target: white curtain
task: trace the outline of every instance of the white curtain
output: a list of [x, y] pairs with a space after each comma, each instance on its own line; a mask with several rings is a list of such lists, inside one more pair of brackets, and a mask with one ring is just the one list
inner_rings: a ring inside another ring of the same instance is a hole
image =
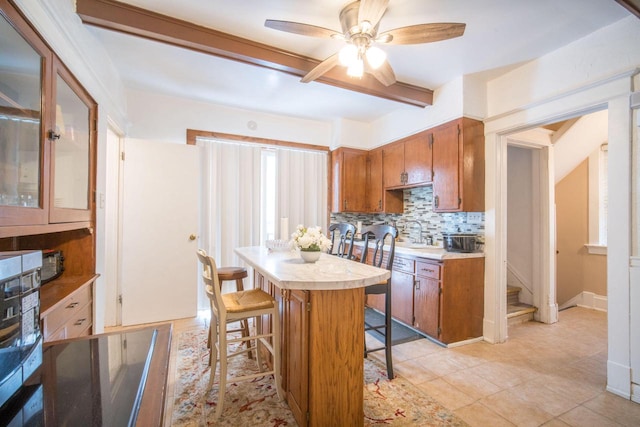
[[[215, 259], [218, 266], [245, 266], [233, 250], [237, 247], [261, 245], [261, 190], [261, 155], [264, 148], [257, 144], [245, 144], [202, 138], [198, 138], [196, 145], [202, 150], [201, 157], [202, 167], [199, 246]], [[318, 225], [326, 231], [327, 211], [327, 154], [323, 152], [297, 150], [269, 147], [276, 150], [277, 173], [275, 218], [288, 217], [290, 234], [297, 224]], [[206, 309], [208, 305], [203, 289], [199, 286], [199, 309]], [[276, 219], [276, 237], [280, 236], [280, 221]], [[246, 281], [247, 288], [250, 281]]]
[[[328, 189], [327, 176], [327, 156], [325, 152], [279, 149], [277, 153], [277, 191], [276, 218], [289, 218], [289, 233], [293, 232], [298, 224], [302, 224], [306, 226], [320, 226], [326, 235], [327, 225], [327, 193]], [[275, 235], [280, 236], [280, 229]], [[279, 220], [276, 227], [280, 227]]]
[[[243, 265], [233, 248], [259, 244], [260, 204], [260, 178], [261, 150], [259, 146], [253, 146], [198, 139], [197, 144], [203, 152], [201, 156], [202, 170], [200, 209], [199, 246], [215, 259], [218, 266], [238, 266]], [[203, 286], [199, 286], [199, 309], [208, 308], [208, 301], [204, 293]]]

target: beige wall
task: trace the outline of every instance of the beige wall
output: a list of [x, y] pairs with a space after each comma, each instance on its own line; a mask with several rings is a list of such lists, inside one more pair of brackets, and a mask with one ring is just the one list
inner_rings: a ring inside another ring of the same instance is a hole
[[606, 256], [589, 254], [584, 244], [588, 242], [588, 160], [585, 160], [556, 185], [557, 251], [557, 303], [561, 305], [582, 292], [591, 292], [597, 295], [607, 296], [606, 277]]

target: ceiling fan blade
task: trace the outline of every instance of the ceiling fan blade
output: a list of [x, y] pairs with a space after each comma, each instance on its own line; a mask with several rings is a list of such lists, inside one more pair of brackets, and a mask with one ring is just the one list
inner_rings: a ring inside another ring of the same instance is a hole
[[307, 24], [278, 20], [273, 20], [269, 19], [265, 21], [265, 27], [296, 34], [315, 37], [328, 38], [338, 38], [343, 39], [344, 37], [342, 34], [333, 30], [322, 27], [315, 26]]
[[359, 24], [366, 20], [370, 23], [372, 28], [375, 28], [384, 14], [388, 6], [389, 0], [360, 0], [360, 4], [358, 14], [358, 18]]
[[396, 82], [396, 78], [393, 70], [387, 59], [381, 66], [374, 70], [365, 60], [365, 72], [371, 74], [379, 81], [384, 85], [388, 87]]
[[310, 82], [316, 79], [322, 75], [327, 72], [339, 63], [339, 54], [335, 53], [320, 63], [305, 75], [301, 80], [301, 82], [306, 83]]
[[422, 24], [411, 26], [403, 27], [388, 31], [381, 34], [377, 37], [376, 41], [383, 43], [388, 36], [393, 37], [385, 42], [391, 44], [414, 44], [427, 43], [450, 39], [464, 35], [466, 24], [462, 23], [433, 23], [431, 24]]

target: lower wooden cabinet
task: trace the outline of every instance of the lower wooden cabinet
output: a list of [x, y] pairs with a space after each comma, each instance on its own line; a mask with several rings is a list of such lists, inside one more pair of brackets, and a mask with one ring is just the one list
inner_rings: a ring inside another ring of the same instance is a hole
[[41, 313], [42, 331], [45, 342], [74, 338], [91, 335], [93, 322], [93, 286], [96, 276], [84, 278], [73, 278], [58, 280], [41, 288]]
[[[397, 320], [443, 343], [448, 344], [482, 336], [482, 321], [484, 309], [484, 257], [469, 258], [465, 257], [436, 260], [395, 253], [391, 279], [392, 293], [392, 317]], [[384, 313], [384, 296], [367, 295], [366, 305]], [[363, 247], [355, 246], [354, 251], [355, 258], [360, 259]]]

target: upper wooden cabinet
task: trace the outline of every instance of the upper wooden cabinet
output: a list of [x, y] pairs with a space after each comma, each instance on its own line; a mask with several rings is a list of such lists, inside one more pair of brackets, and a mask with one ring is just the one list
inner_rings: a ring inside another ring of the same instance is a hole
[[367, 177], [366, 193], [367, 201], [367, 211], [374, 213], [380, 212], [393, 213], [403, 213], [403, 195], [401, 190], [395, 191], [385, 191], [383, 183], [383, 163], [382, 158], [383, 152], [382, 148], [372, 150], [368, 154]]
[[367, 212], [367, 207], [366, 189], [367, 183], [367, 152], [363, 150], [352, 149], [348, 148], [340, 148], [332, 152], [332, 175], [333, 189], [332, 212]]
[[433, 161], [433, 206], [435, 212], [459, 212], [464, 211], [477, 212], [484, 211], [484, 131], [482, 122], [466, 118], [462, 118], [431, 129], [433, 145], [432, 149]]
[[[0, 57], [0, 237], [56, 231], [73, 228], [69, 223], [82, 222], [77, 228], [86, 227], [94, 212], [96, 117], [97, 105], [16, 9], [5, 0], [0, 0], [0, 49], [3, 53]], [[50, 224], [67, 224], [51, 228]]]
[[392, 188], [405, 188], [418, 186], [427, 184], [432, 181], [432, 151], [429, 131], [416, 134], [395, 142], [383, 148], [383, 180], [385, 189]]

